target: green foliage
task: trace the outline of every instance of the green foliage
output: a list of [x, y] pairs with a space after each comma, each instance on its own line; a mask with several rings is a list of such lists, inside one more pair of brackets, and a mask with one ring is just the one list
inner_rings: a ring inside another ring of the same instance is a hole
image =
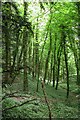
[[64, 117], [69, 118], [77, 118], [78, 116], [78, 110], [72, 107], [64, 105], [63, 103], [59, 102], [58, 104], [57, 102], [57, 106], [55, 103], [54, 107], [55, 111], [54, 109], [54, 114], [58, 116], [55, 117], [60, 118], [66, 118]]
[[[8, 111], [3, 112], [3, 116], [4, 120], [6, 118], [10, 118], [8, 117], [13, 118], [17, 118], [20, 114], [20, 109], [18, 108], [14, 108], [10, 110], [9, 109], [9, 113]], [[3, 109], [8, 108], [15, 105], [16, 104], [18, 104], [15, 100], [11, 98], [8, 98], [4, 100], [2, 104], [2, 107]]]
[[[78, 88], [76, 84], [75, 83], [75, 76], [73, 76], [73, 82], [71, 82], [70, 91], [70, 95], [68, 99], [66, 99], [66, 82], [61, 82], [59, 86], [59, 89], [56, 91], [52, 86], [48, 84], [48, 86], [46, 83], [45, 87], [46, 95], [47, 93], [47, 98], [49, 102], [51, 109], [53, 119], [54, 118], [75, 118], [75, 120], [78, 116], [78, 105], [76, 89]], [[29, 76], [29, 92], [27, 95], [25, 92], [21, 91], [19, 93], [15, 94], [15, 95], [23, 97], [25, 96], [25, 98], [29, 100], [29, 97], [37, 97], [37, 100], [33, 101], [30, 103], [24, 105], [20, 107], [14, 108], [5, 112], [3, 112], [3, 114], [4, 118], [8, 117], [12, 118], [11, 117], [15, 118], [14, 117], [23, 119], [28, 117], [29, 118], [43, 118], [41, 117], [45, 118], [48, 117], [48, 109], [45, 101], [44, 98], [43, 92], [41, 87], [41, 83], [39, 80], [39, 90], [40, 91], [36, 92], [36, 79], [34, 82], [31, 78], [31, 76]], [[17, 104], [17, 105], [21, 103], [20, 101], [17, 101], [12, 98], [8, 98], [3, 101], [3, 109], [7, 107], [10, 107], [16, 104]], [[17, 83], [16, 88], [14, 83], [13, 85], [13, 89], [17, 89], [17, 84], [18, 86], [19, 88], [19, 84], [17, 82], [16, 85]], [[22, 77], [21, 78], [22, 80]], [[21, 85], [20, 86], [21, 88]]]
[[[29, 118], [38, 118], [44, 115], [43, 110], [44, 107], [45, 109], [45, 104], [44, 106], [41, 102], [40, 104], [40, 101], [35, 101], [30, 104], [26, 104], [20, 107], [16, 107], [12, 109], [8, 110], [4, 112], [3, 111], [3, 116], [4, 120], [6, 118], [18, 118], [16, 119], [22, 118], [20, 119]], [[17, 104], [21, 104], [20, 103], [19, 101], [16, 101], [12, 98], [8, 98], [4, 100], [3, 103], [3, 109], [8, 108]]]
[[[48, 98], [50, 106], [51, 106], [52, 116], [54, 118], [66, 118], [64, 117], [71, 118], [77, 118], [78, 116], [78, 108], [77, 110], [78, 104], [74, 98], [70, 96], [69, 99], [66, 100], [66, 91], [61, 87], [60, 86], [58, 91], [57, 91], [50, 86], [51, 85], [46, 85], [47, 98]], [[37, 118], [48, 117], [48, 110], [47, 106], [45, 102], [45, 100], [43, 100], [44, 96], [43, 97], [41, 90], [42, 92], [41, 88], [39, 88], [39, 92], [37, 93], [36, 93], [37, 100], [34, 101], [28, 104], [26, 104], [20, 107], [14, 108], [5, 112], [3, 112], [3, 115], [4, 119], [8, 117], [11, 118], [15, 118], [19, 119], [17, 118], [23, 119], [28, 117], [29, 118]], [[3, 109], [8, 108], [14, 105], [18, 105], [22, 102], [18, 101], [14, 100], [16, 99], [10, 98], [6, 98], [3, 102]], [[34, 81], [35, 85], [31, 85], [32, 89], [30, 88], [31, 91], [30, 91], [31, 94], [26, 96], [26, 98], [31, 96], [31, 95], [32, 93], [33, 96], [35, 93], [34, 92], [36, 88], [36, 81], [35, 83]], [[21, 93], [23, 94], [16, 94], [19, 95], [23, 96], [26, 94]], [[35, 86], [34, 88], [32, 87]], [[54, 102], [51, 102], [52, 101]]]
[[[47, 95], [46, 95], [49, 102], [52, 114], [52, 117], [57, 118], [73, 118], [71, 117], [77, 118], [78, 116], [77, 112], [78, 114], [77, 105], [78, 107], [77, 98], [77, 94], [79, 93], [77, 84], [76, 83], [76, 79], [78, 75], [77, 72], [80, 72], [79, 69], [79, 51], [80, 53], [79, 45], [79, 41], [78, 24], [79, 24], [77, 11], [76, 4], [71, 2], [67, 3], [67, 2], [45, 3], [33, 3], [35, 2], [21, 4], [5, 2], [6, 3], [2, 3], [2, 12], [3, 12], [2, 16], [3, 22], [2, 20], [3, 42], [3, 74], [5, 82], [5, 84], [8, 80], [10, 85], [9, 86], [8, 84], [6, 88], [3, 88], [3, 97], [6, 93], [10, 93], [14, 91], [20, 92], [15, 94], [22, 97], [25, 96], [26, 100], [30, 97], [35, 97], [38, 99], [37, 100], [19, 107], [16, 107], [12, 109], [4, 111], [3, 114], [3, 119], [10, 118], [24, 119], [25, 118], [32, 118], [49, 117], [49, 113], [48, 108], [45, 101], [44, 96], [41, 85], [41, 80], [45, 79], [48, 83], [49, 84], [45, 84], [45, 90]], [[20, 105], [21, 101], [20, 100], [16, 100], [12, 97], [13, 98], [7, 98], [3, 100], [3, 109], [8, 108], [14, 105]], [[59, 80], [58, 90], [55, 89], [55, 85], [54, 87], [52, 87], [53, 77], [53, 69], [55, 65], [55, 79], [56, 83], [57, 75]], [[69, 79], [70, 95], [69, 97], [66, 101], [67, 83], [67, 75]], [[23, 85], [25, 89], [28, 88], [28, 91], [23, 92]], [[38, 92], [36, 92], [36, 89], [38, 83]], [[60, 72], [60, 76], [58, 76], [58, 71]], [[60, 63], [58, 68], [59, 59], [60, 59]], [[66, 73], [66, 69], [70, 70]], [[65, 59], [67, 55], [67, 60], [65, 60]], [[66, 74], [69, 72], [69, 75]], [[13, 81], [13, 84], [10, 83]], [[67, 67], [66, 63], [68, 63]], [[60, 66], [60, 70], [58, 69]], [[1, 54], [1, 49], [0, 52]]]

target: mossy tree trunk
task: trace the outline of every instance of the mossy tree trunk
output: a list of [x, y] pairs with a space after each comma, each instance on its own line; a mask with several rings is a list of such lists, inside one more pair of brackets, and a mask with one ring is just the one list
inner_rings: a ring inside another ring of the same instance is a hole
[[[23, 60], [24, 74], [23, 87], [23, 91], [29, 92], [28, 91], [28, 76], [26, 75], [28, 75], [27, 71], [28, 73], [27, 66], [27, 57], [28, 43], [28, 32], [30, 31], [28, 31], [26, 26], [24, 26], [23, 35], [23, 43], [24, 49], [23, 56]], [[28, 6], [27, 2], [24, 2], [24, 21], [26, 18], [27, 14], [27, 10]]]
[[[4, 52], [3, 59], [3, 64], [2, 62], [3, 71], [5, 71], [3, 74], [3, 81], [2, 82], [7, 84], [8, 82], [10, 84], [11, 81], [9, 80], [11, 80], [10, 77], [11, 61], [11, 50], [10, 45], [11, 47], [11, 43], [10, 38], [11, 40], [10, 35], [10, 25], [7, 19], [7, 17], [10, 17], [12, 16], [9, 16], [9, 14], [6, 16], [5, 14], [5, 17], [3, 13], [2, 20], [3, 18], [4, 25], [2, 29], [3, 31], [3, 37], [2, 35], [3, 39], [2, 41], [4, 45], [3, 48], [3, 54]], [[12, 12], [10, 11], [11, 9], [11, 8], [10, 4], [6, 2], [5, 5], [7, 8], [9, 13], [9, 11]]]
[[37, 21], [36, 32], [36, 36], [35, 40], [36, 38], [35, 49], [35, 56], [36, 54], [35, 59], [35, 67], [36, 65], [35, 69], [35, 73], [37, 81], [37, 86], [36, 90], [38, 93], [39, 85], [39, 73], [40, 75], [39, 71], [40, 67], [39, 69], [39, 49], [38, 36], [38, 31], [39, 33], [38, 28], [38, 19], [37, 17]]

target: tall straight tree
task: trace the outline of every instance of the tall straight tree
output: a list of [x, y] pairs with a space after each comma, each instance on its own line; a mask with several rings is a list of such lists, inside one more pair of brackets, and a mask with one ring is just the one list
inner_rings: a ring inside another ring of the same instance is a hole
[[[3, 74], [3, 79], [4, 81], [2, 82], [6, 83], [10, 83], [10, 75], [11, 61], [11, 47], [10, 49], [11, 43], [11, 42], [10, 38], [11, 40], [10, 35], [10, 30], [11, 30], [10, 26], [11, 20], [10, 22], [11, 15], [10, 17], [11, 11], [11, 7], [10, 3], [6, 2], [5, 4], [4, 2], [4, 7], [2, 16], [3, 22], [2, 31], [3, 29], [3, 34], [2, 38], [3, 36], [3, 41], [2, 41], [4, 46], [3, 49], [4, 54], [3, 59], [4, 62], [2, 68], [3, 66], [3, 70], [5, 71]], [[9, 17], [9, 23], [7, 19], [7, 18]], [[7, 6], [7, 10], [6, 12], [6, 8]], [[6, 14], [7, 13], [9, 14]]]
[[60, 26], [62, 27], [62, 40], [64, 49], [64, 53], [65, 63], [67, 76], [67, 99], [69, 95], [69, 75], [68, 62], [68, 58], [66, 45], [66, 32], [65, 34], [66, 30], [65, 32], [65, 26], [64, 25]]
[[77, 69], [77, 81], [80, 86], [80, 2], [78, 2], [76, 3], [78, 15], [78, 29], [77, 27], [78, 33], [78, 56]]
[[45, 84], [45, 82], [48, 70], [48, 67], [50, 56], [52, 49], [52, 39], [51, 26], [52, 13], [51, 7], [52, 8], [50, 3], [50, 22], [49, 20], [50, 24], [49, 28], [50, 26], [49, 33], [50, 44], [48, 52], [46, 59], [45, 66], [45, 71], [43, 80]]
[[36, 36], [35, 40], [36, 38], [35, 49], [35, 73], [37, 80], [37, 87], [36, 91], [38, 92], [39, 80], [39, 50], [37, 49], [39, 49], [38, 36], [38, 17], [37, 19], [36, 32]]
[[56, 47], [57, 35], [55, 34], [54, 46], [53, 55], [54, 53], [53, 57], [54, 57], [53, 61], [54, 59], [53, 64], [53, 88], [55, 85], [55, 80], [56, 76], [55, 78], [56, 70]]
[[60, 71], [60, 65], [61, 53], [61, 49], [59, 49], [59, 52], [57, 58], [57, 74], [56, 87], [56, 91], [58, 88], [59, 79]]
[[[24, 26], [23, 35], [23, 44], [24, 48], [23, 57], [23, 61], [24, 73], [24, 77], [23, 86], [23, 90], [28, 92], [28, 83], [27, 70], [27, 50], [28, 44], [27, 46], [28, 42], [28, 31], [26, 26]], [[28, 5], [27, 2], [24, 2], [24, 22], [26, 20], [27, 14]]]

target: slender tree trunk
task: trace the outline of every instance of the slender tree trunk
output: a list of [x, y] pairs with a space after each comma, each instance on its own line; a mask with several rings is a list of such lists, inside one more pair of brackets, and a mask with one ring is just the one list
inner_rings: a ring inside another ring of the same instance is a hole
[[10, 48], [9, 43], [9, 34], [8, 27], [8, 23], [6, 21], [5, 26], [6, 26], [5, 31], [5, 68], [6, 72], [3, 74], [6, 74], [2, 76], [4, 76], [4, 81], [2, 82], [6, 83], [9, 83], [9, 71], [8, 73], [9, 67], [9, 46]]
[[[3, 73], [3, 82], [7, 84], [8, 82], [10, 85], [10, 71], [9, 73], [11, 66], [11, 50], [10, 46], [11, 44], [10, 37], [9, 33], [10, 35], [9, 30], [9, 23], [6, 21], [4, 23], [5, 28], [4, 26], [3, 30], [5, 31], [3, 31], [4, 35], [4, 40], [3, 40], [5, 44], [3, 45], [5, 45], [4, 49], [5, 49], [4, 53], [5, 57], [4, 60], [5, 58], [5, 66], [3, 67], [4, 71], [5, 71], [7, 72]], [[11, 7], [9, 3], [6, 3], [8, 8], [9, 11], [11, 8]], [[6, 19], [6, 17], [4, 18]]]
[[39, 63], [39, 74], [40, 72], [42, 77], [43, 69], [42, 70], [43, 67], [43, 62], [44, 64], [43, 59], [43, 55], [44, 49], [46, 42], [46, 40], [48, 36], [48, 32], [47, 30], [44, 40], [44, 44], [43, 44], [40, 56]]
[[80, 2], [78, 2], [76, 3], [78, 14], [78, 41], [79, 39], [78, 48], [79, 52], [78, 55], [77, 68], [77, 81], [79, 86], [80, 84]]
[[[29, 43], [29, 66], [31, 66], [31, 43]], [[31, 74], [31, 71], [29, 67], [29, 74]]]
[[67, 99], [69, 95], [69, 74], [68, 65], [67, 54], [65, 50], [65, 49], [64, 47], [64, 51], [65, 61], [66, 66], [67, 78]]
[[62, 45], [62, 39], [61, 37], [60, 43], [57, 54], [57, 70], [56, 83], [56, 91], [58, 89], [59, 79], [60, 75], [59, 77], [60, 71], [60, 62], [62, 50], [63, 46]]
[[[33, 62], [33, 71], [32, 72], [33, 81], [35, 76], [35, 73], [34, 73], [34, 47], [33, 47], [33, 57], [32, 57], [32, 62]], [[33, 45], [34, 46], [34, 45]]]
[[[24, 27], [23, 34], [23, 43], [24, 47], [23, 60], [24, 74], [23, 88], [24, 91], [28, 92], [28, 83], [27, 70], [27, 53], [28, 47], [27, 49], [28, 45], [28, 31], [25, 30], [28, 28]], [[25, 12], [27, 12], [27, 8], [28, 8], [27, 2], [24, 2], [24, 21], [26, 18], [27, 13]]]
[[52, 76], [53, 64], [53, 55], [51, 56], [51, 60], [50, 71], [50, 81], [49, 79], [50, 83], [52, 80]]
[[[9, 71], [8, 70], [8, 63], [9, 51], [9, 45], [8, 36], [6, 34], [5, 36], [6, 40], [5, 38], [6, 47], [5, 52], [6, 50], [6, 71]], [[7, 72], [5, 74], [5, 83], [8, 83], [9, 77], [9, 73]], [[8, 33], [7, 32], [7, 34], [8, 34]]]
[[69, 95], [69, 76], [68, 63], [68, 58], [66, 48], [66, 36], [64, 32], [64, 25], [62, 28], [63, 30], [62, 35], [62, 39], [64, 40], [62, 40], [64, 44], [64, 51], [65, 63], [66, 67], [67, 79], [67, 99]]
[[[75, 39], [72, 35], [68, 34], [69, 39], [71, 48], [74, 55], [75, 64], [77, 77], [77, 83], [78, 85], [79, 76], [79, 72], [78, 59], [78, 52], [75, 45], [76, 44], [74, 40]], [[72, 40], [72, 41], [71, 42], [71, 40]]]
[[44, 87], [44, 81], [42, 81], [42, 88], [45, 100], [46, 103], [48, 108], [49, 114], [49, 120], [52, 120], [51, 111], [49, 103], [47, 97]]
[[[47, 56], [45, 64], [45, 71], [43, 80], [45, 84], [45, 82], [48, 69], [48, 64], [50, 57], [49, 59], [52, 48], [52, 36], [51, 31], [52, 33], [51, 29], [51, 25], [50, 27], [50, 31], [49, 35], [50, 39], [50, 44]], [[51, 14], [50, 19], [50, 25], [51, 23], [52, 16], [51, 5], [50, 7], [50, 16]]]
[[58, 57], [58, 65], [57, 72], [57, 76], [56, 87], [56, 91], [58, 88], [59, 79], [60, 69], [60, 62], [61, 52], [60, 50]]
[[[13, 83], [16, 75], [15, 74], [15, 66], [18, 66], [16, 64], [16, 60], [18, 64], [18, 54], [19, 42], [19, 31], [17, 31], [16, 38], [16, 47], [13, 53], [13, 63], [11, 67], [10, 73], [11, 79], [11, 85]], [[19, 72], [18, 70], [17, 72]]]
[[24, 31], [23, 35], [24, 33], [23, 38], [24, 47], [23, 60], [24, 72], [24, 77], [23, 86], [23, 90], [28, 92], [28, 83], [27, 70], [27, 41], [26, 40], [27, 36], [25, 34], [25, 29]]
[[56, 35], [55, 35], [54, 48], [54, 57], [53, 70], [53, 88], [55, 85], [55, 80], [56, 68], [56, 44], [57, 38], [56, 40]]
[[[80, 94], [80, 2], [77, 2], [76, 5], [77, 5], [78, 15], [78, 38], [79, 42], [78, 47], [79, 52], [78, 57], [79, 55], [78, 59], [77, 70], [77, 81], [79, 89], [79, 96]], [[78, 108], [79, 112], [78, 114], [80, 115], [80, 114], [80, 101], [78, 106], [79, 106]], [[79, 98], [80, 100], [80, 97]]]
[[50, 69], [48, 69], [47, 80], [47, 84], [49, 84], [50, 80]]
[[[64, 65], [62, 69], [63, 69], [62, 75], [63, 74], [62, 78], [64, 81], [65, 77], [65, 70]], [[63, 62], [63, 64], [64, 64], [64, 63]]]
[[35, 72], [37, 80], [37, 86], [36, 90], [38, 93], [39, 85], [39, 52], [38, 48], [39, 50], [38, 37], [38, 19], [37, 17], [37, 21], [36, 32], [36, 49], [35, 47], [36, 52], [35, 50], [36, 56], [35, 63], [36, 65]]
[[47, 73], [48, 69], [48, 64], [51, 51], [52, 45], [51, 46], [52, 42], [51, 33], [50, 34], [50, 46], [48, 52], [47, 59], [46, 57], [45, 69], [44, 80], [43, 78], [44, 82], [45, 83]]

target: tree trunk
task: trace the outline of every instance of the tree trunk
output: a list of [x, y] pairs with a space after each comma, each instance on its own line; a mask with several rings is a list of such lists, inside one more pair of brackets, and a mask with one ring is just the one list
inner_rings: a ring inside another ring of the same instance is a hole
[[[3, 37], [3, 43], [5, 47], [3, 48], [5, 49], [4, 52], [4, 57], [3, 55], [4, 63], [2, 64], [5, 64], [1, 67], [3, 67], [3, 71], [7, 71], [5, 73], [3, 73], [3, 82], [7, 84], [8, 82], [10, 85], [11, 80], [10, 82], [11, 78], [10, 80], [10, 72], [7, 72], [10, 71], [11, 65], [11, 48], [10, 47], [11, 43], [10, 38], [11, 40], [10, 36], [10, 32], [9, 31], [10, 27], [8, 21], [4, 21], [6, 20], [6, 15], [5, 18], [3, 20], [4, 24], [3, 31], [4, 36]], [[6, 3], [7, 6], [9, 11], [11, 10], [11, 7], [9, 3]]]
[[78, 2], [76, 3], [78, 14], [78, 42], [79, 40], [78, 45], [78, 51], [79, 49], [78, 55], [77, 68], [77, 80], [79, 87], [80, 85], [80, 2]]
[[51, 59], [50, 70], [50, 79], [49, 77], [50, 81], [49, 79], [50, 83], [52, 80], [52, 76], [53, 64], [53, 56], [52, 54]]
[[32, 60], [33, 64], [32, 62], [33, 66], [32, 64], [33, 68], [32, 75], [34, 81], [35, 74], [34, 71], [34, 44], [33, 46], [33, 55]]
[[48, 69], [48, 64], [51, 51], [52, 45], [51, 46], [52, 42], [51, 33], [50, 34], [50, 46], [48, 52], [48, 53], [45, 64], [45, 69], [44, 80], [43, 78], [44, 82], [45, 83], [47, 73]]
[[60, 66], [60, 55], [58, 58], [58, 65], [57, 72], [57, 76], [56, 87], [56, 91], [58, 88], [59, 78]]
[[[28, 28], [24, 27], [23, 34], [23, 43], [24, 47], [23, 60], [24, 74], [23, 88], [23, 92], [24, 91], [28, 92], [28, 83], [27, 70], [27, 51], [28, 47], [27, 49], [28, 45], [28, 31], [25, 30]], [[26, 2], [24, 2], [24, 21], [26, 18], [27, 12], [26, 14], [28, 6]]]
[[64, 47], [64, 51], [65, 63], [66, 67], [67, 79], [67, 99], [69, 95], [69, 76], [68, 63], [68, 58], [66, 48], [66, 36], [64, 32], [64, 25], [62, 28], [63, 32], [62, 33], [62, 39]]
[[37, 82], [37, 86], [36, 90], [38, 93], [39, 83], [39, 52], [38, 48], [39, 50], [38, 37], [38, 19], [37, 17], [37, 21], [36, 32], [36, 46], [35, 51], [36, 55], [35, 62], [36, 68], [35, 66], [35, 71]]
[[64, 50], [65, 62], [67, 75], [67, 99], [69, 95], [69, 75], [68, 64], [67, 55], [65, 47], [65, 44], [64, 46]]
[[55, 37], [54, 46], [54, 57], [53, 70], [53, 88], [55, 85], [55, 79], [56, 69], [56, 65], [55, 67], [56, 63], [56, 44], [57, 38], [56, 40], [56, 35], [55, 33]]
[[50, 40], [50, 44], [47, 56], [45, 64], [45, 71], [43, 80], [45, 84], [45, 82], [48, 69], [48, 64], [50, 57], [49, 59], [52, 48], [52, 40], [51, 27], [51, 22], [52, 16], [51, 5], [50, 7], [50, 16], [51, 14], [50, 19], [50, 30], [49, 34]]

